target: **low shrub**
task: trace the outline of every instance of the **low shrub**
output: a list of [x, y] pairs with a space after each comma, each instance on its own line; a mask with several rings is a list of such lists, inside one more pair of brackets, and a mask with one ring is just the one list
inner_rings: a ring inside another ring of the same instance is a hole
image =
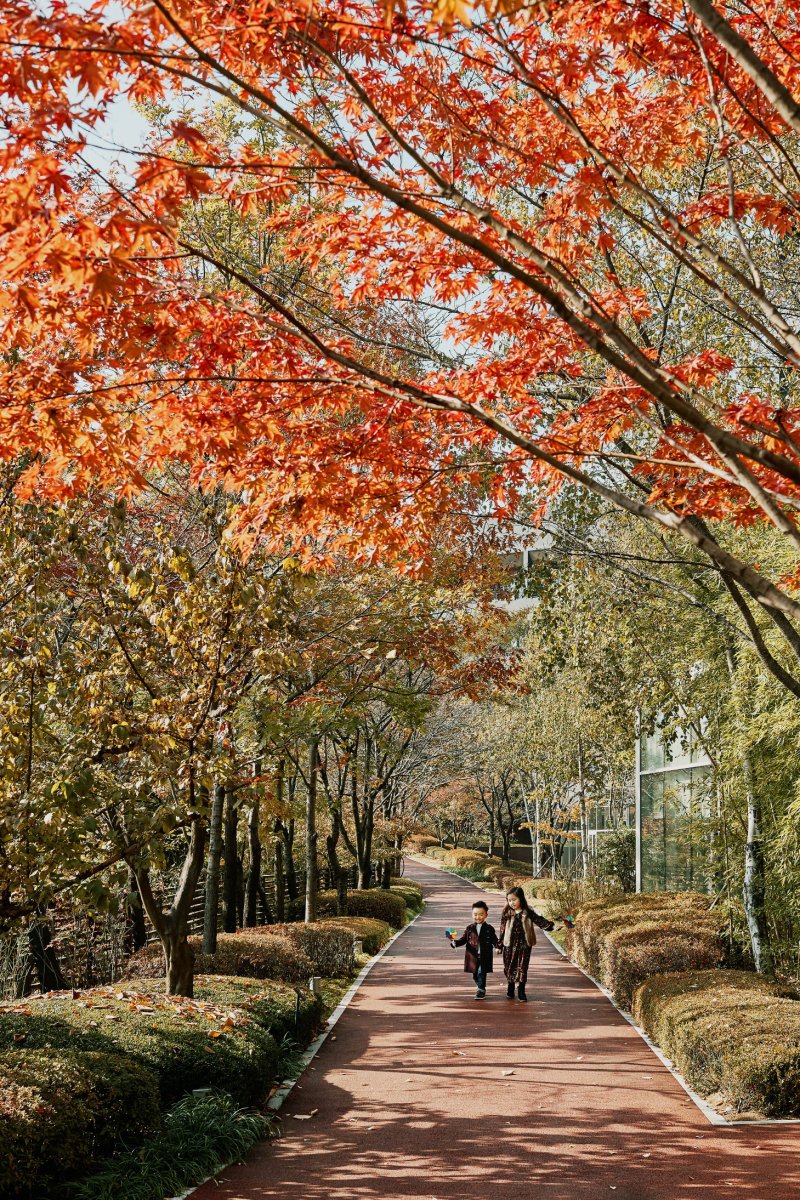
[[794, 994], [751, 972], [725, 969], [664, 975], [647, 980], [635, 993], [633, 1011], [637, 1020], [696, 1090], [706, 1096], [715, 1094], [736, 1112], [759, 1112], [769, 1116], [800, 1116], [800, 1003]]
[[424, 853], [431, 847], [439, 846], [439, 839], [435, 837], [422, 834], [414, 834], [407, 838], [405, 845], [407, 849], [410, 853]]
[[364, 952], [369, 955], [374, 955], [389, 941], [395, 932], [389, 924], [383, 921], [367, 917], [348, 916], [331, 918], [331, 922], [339, 925], [351, 931], [353, 937], [362, 941]]
[[[251, 1019], [268, 1031], [279, 1044], [288, 1037], [304, 1047], [312, 1040], [322, 1019], [322, 1001], [307, 988], [270, 980], [257, 980], [241, 977], [207, 975], [195, 977], [195, 999], [227, 1010], [234, 1008], [243, 1010]], [[144, 994], [156, 994], [161, 986], [161, 980], [144, 978], [124, 982], [125, 991]]]
[[60, 1194], [63, 1182], [85, 1171], [96, 1157], [111, 1153], [120, 1143], [135, 1144], [160, 1122], [158, 1079], [152, 1071], [120, 1054], [62, 1048], [30, 1049], [26, 1046], [0, 1053], [0, 1194], [7, 1200]]
[[626, 1009], [630, 1008], [636, 988], [651, 976], [678, 971], [695, 971], [719, 966], [724, 956], [723, 944], [718, 929], [701, 926], [691, 929], [680, 929], [669, 923], [651, 921], [613, 931], [607, 934], [600, 955], [600, 979], [611, 992], [616, 1002]]
[[423, 885], [412, 877], [403, 875], [401, 876], [392, 876], [391, 882], [393, 886], [402, 886], [413, 891], [422, 899], [424, 892]]
[[164, 1116], [164, 1128], [139, 1151], [118, 1154], [67, 1192], [71, 1200], [161, 1200], [165, 1196], [174, 1196], [199, 1183], [228, 1164], [242, 1159], [253, 1145], [271, 1132], [270, 1120], [258, 1113], [242, 1110], [231, 1097], [221, 1093], [209, 1091], [186, 1097]]
[[[588, 973], [606, 983], [602, 975], [600, 955], [606, 939], [611, 933], [634, 928], [649, 920], [661, 926], [663, 933], [673, 932], [678, 935], [686, 935], [695, 930], [718, 931], [721, 924], [721, 916], [709, 910], [713, 899], [707, 895], [686, 892], [682, 893], [651, 893], [634, 895], [602, 896], [582, 904], [575, 915], [575, 927], [567, 933], [567, 951]], [[694, 964], [690, 962], [684, 965], [689, 970]]]
[[[275, 979], [290, 982], [306, 982], [314, 972], [313, 963], [298, 947], [296, 942], [281, 934], [268, 932], [274, 927], [263, 926], [248, 932], [246, 938], [239, 934], [218, 934], [216, 954], [208, 955], [202, 954], [202, 941], [199, 937], [188, 939], [195, 952], [195, 969], [198, 974], [237, 975], [262, 979]], [[154, 943], [146, 946], [130, 957], [125, 969], [125, 977], [164, 975], [164, 962], [160, 944]]]
[[418, 913], [423, 908], [422, 890], [399, 884], [393, 884], [390, 888], [391, 893], [400, 897], [408, 910], [414, 914]]
[[[387, 923], [396, 929], [402, 928], [406, 921], [406, 907], [402, 898], [388, 890], [380, 888], [347, 891], [347, 915], [370, 917]], [[318, 915], [322, 918], [336, 916], [336, 891], [324, 891], [319, 894], [318, 903]]]
[[51, 1048], [119, 1053], [157, 1075], [162, 1104], [165, 1106], [192, 1089], [213, 1086], [229, 1093], [242, 1103], [261, 1101], [276, 1072], [279, 1052], [273, 1036], [244, 1011], [204, 1001], [139, 992], [122, 984], [73, 994], [56, 993], [30, 998], [23, 1004], [0, 1004], [0, 1050]]
[[302, 956], [312, 964], [312, 974], [320, 976], [338, 976], [350, 974], [354, 967], [353, 944], [352, 939], [341, 927], [325, 921], [292, 923], [239, 930], [236, 936], [245, 939], [257, 939], [265, 936], [285, 938], [295, 946]]

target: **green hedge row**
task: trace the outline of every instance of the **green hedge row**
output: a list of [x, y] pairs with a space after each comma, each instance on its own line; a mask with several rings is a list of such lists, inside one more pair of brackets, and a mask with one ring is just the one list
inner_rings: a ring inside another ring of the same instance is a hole
[[[347, 893], [348, 916], [369, 917], [386, 922], [395, 929], [401, 929], [406, 922], [406, 906], [402, 897], [389, 890], [381, 888], [372, 888], [363, 890], [352, 890]], [[337, 907], [337, 894], [333, 889], [318, 893], [318, 917], [323, 920], [336, 915]], [[289, 918], [294, 921], [302, 921], [306, 901], [299, 897], [289, 905]]]
[[349, 930], [353, 938], [361, 940], [365, 954], [374, 955], [389, 941], [395, 932], [389, 924], [383, 921], [368, 917], [348, 916], [331, 918], [331, 921]]
[[[259, 927], [254, 930], [231, 934], [218, 934], [217, 951], [212, 956], [202, 953], [202, 938], [196, 937], [188, 939], [195, 953], [195, 971], [201, 974], [244, 976], [260, 979], [272, 979], [293, 982], [306, 982], [315, 972], [313, 961], [298, 947], [296, 939], [267, 932], [271, 927]], [[151, 943], [131, 956], [126, 967], [125, 976], [152, 976], [165, 974], [163, 954], [159, 943]]]
[[584, 904], [577, 913], [574, 927], [567, 935], [567, 952], [590, 974], [608, 988], [617, 1003], [630, 1009], [636, 988], [651, 976], [672, 972], [712, 968], [721, 964], [725, 956], [721, 916], [712, 910], [710, 896], [691, 893], [658, 893], [597, 899]]
[[663, 1049], [693, 1088], [705, 1096], [714, 1095], [736, 1112], [756, 1112], [774, 1116], [800, 1116], [800, 1002], [796, 995], [749, 971], [720, 970], [673, 974], [651, 978], [637, 989], [632, 1012], [649, 1036]]

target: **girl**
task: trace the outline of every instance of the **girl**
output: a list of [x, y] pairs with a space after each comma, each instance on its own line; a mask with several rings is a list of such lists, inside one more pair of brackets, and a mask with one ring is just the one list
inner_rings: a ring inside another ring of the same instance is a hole
[[507, 904], [502, 914], [499, 937], [502, 949], [504, 970], [508, 982], [507, 995], [509, 999], [514, 999], [514, 984], [518, 984], [518, 1001], [527, 1002], [525, 989], [532, 947], [536, 943], [535, 925], [550, 931], [555, 925], [530, 908], [522, 888], [516, 887], [507, 892]]

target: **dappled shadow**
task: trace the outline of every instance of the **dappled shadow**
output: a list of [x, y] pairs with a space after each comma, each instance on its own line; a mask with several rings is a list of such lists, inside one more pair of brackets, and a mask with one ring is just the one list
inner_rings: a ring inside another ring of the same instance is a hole
[[[199, 1191], [197, 1200], [250, 1200], [294, 1196], [304, 1200], [447, 1200], [482, 1196], [485, 1192], [575, 1200], [692, 1200], [696, 1197], [744, 1197], [748, 1200], [780, 1200], [800, 1192], [796, 1127], [722, 1128], [711, 1126], [661, 1063], [595, 987], [547, 944], [536, 947], [527, 1007], [505, 999], [503, 973], [494, 973], [488, 1001], [474, 1002], [470, 977], [462, 972], [462, 956], [446, 947], [444, 928], [467, 923], [473, 886], [415, 863], [410, 873], [426, 883], [428, 910], [379, 963], [283, 1110], [284, 1138], [258, 1149], [245, 1166], [233, 1168]], [[490, 899], [490, 920], [500, 914]]]

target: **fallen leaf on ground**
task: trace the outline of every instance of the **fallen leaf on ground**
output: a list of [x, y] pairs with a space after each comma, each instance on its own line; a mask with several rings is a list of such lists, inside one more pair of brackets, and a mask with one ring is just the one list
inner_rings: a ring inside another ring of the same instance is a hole
[[293, 1119], [300, 1120], [310, 1120], [312, 1115], [308, 1114], [291, 1114]]

